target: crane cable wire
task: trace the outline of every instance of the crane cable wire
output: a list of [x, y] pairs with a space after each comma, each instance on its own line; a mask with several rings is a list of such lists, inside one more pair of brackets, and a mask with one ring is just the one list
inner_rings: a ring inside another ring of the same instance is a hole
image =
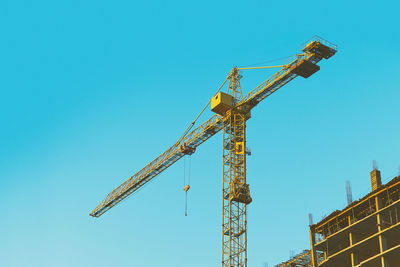
[[273, 62], [282, 60], [287, 59], [296, 55], [295, 53], [294, 55], [292, 55], [284, 57], [274, 59], [262, 62], [255, 63], [253, 64], [246, 65], [239, 67], [242, 68], [249, 67], [259, 65]]
[[[186, 157], [184, 157], [184, 181], [185, 201], [185, 216], [187, 216], [188, 204], [188, 191], [190, 188], [190, 183], [191, 163], [191, 155], [189, 155], [189, 168], [188, 179], [188, 183], [186, 186]], [[191, 124], [190, 124], [176, 143], [176, 145], [180, 145], [178, 144], [185, 138], [188, 133], [192, 128], [201, 115], [205, 110], [211, 102], [211, 98], [206, 105]], [[216, 95], [222, 88], [225, 84], [226, 82], [229, 78], [231, 74], [229, 74], [226, 78], [222, 84], [218, 89], [214, 95]]]
[[187, 191], [185, 190], [186, 184], [186, 157], [184, 157], [184, 185], [183, 183], [185, 194], [185, 216], [187, 216]]
[[[206, 105], [198, 115], [195, 119], [187, 128], [179, 139], [176, 144], [179, 144], [181, 140], [185, 137], [195, 124], [198, 119], [208, 106], [210, 104], [211, 100], [211, 98], [207, 103]], [[230, 75], [228, 75], [222, 84], [214, 95], [216, 95], [222, 88], [225, 84], [228, 79], [229, 79]]]
[[185, 200], [185, 216], [189, 215], [188, 214], [188, 192], [190, 188], [191, 169], [191, 156], [189, 156], [188, 176], [188, 184], [186, 184], [186, 157], [184, 157], [184, 182]]

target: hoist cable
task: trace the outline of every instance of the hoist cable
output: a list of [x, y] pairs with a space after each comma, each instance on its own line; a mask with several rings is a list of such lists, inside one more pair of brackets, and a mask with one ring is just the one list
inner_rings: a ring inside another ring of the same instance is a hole
[[186, 186], [186, 157], [184, 157], [184, 174], [183, 172], [184, 176], [183, 174], [184, 179], [183, 182], [183, 186]]
[[268, 63], [282, 60], [287, 59], [295, 55], [297, 54], [294, 54], [294, 55], [286, 56], [288, 57], [283, 57], [279, 58], [266, 61], [262, 62], [260, 62], [256, 63], [243, 66], [239, 67], [241, 68], [253, 66], [264, 64]]
[[188, 185], [190, 186], [191, 171], [191, 156], [189, 156], [189, 160], [188, 175]]
[[188, 200], [188, 191], [186, 191], [185, 194], [185, 216], [187, 216], [187, 212]]
[[185, 200], [185, 216], [189, 215], [188, 214], [188, 192], [190, 188], [190, 184], [191, 170], [191, 156], [189, 156], [188, 169], [188, 174], [187, 172], [188, 180], [188, 184], [186, 184], [186, 157], [184, 157], [184, 182]]
[[[195, 119], [188, 127], [184, 132], [177, 142], [177, 144], [185, 137], [195, 124], [198, 119], [208, 106], [210, 104], [211, 100], [211, 98], [206, 105], [198, 115]], [[229, 79], [230, 75], [228, 75], [225, 80], [214, 95], [216, 95], [222, 88], [225, 84], [228, 79]]]

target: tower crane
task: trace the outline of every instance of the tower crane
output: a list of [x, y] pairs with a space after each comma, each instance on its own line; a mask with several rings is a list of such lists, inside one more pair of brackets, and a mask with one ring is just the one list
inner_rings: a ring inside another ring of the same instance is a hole
[[[223, 167], [222, 188], [222, 267], [247, 267], [247, 220], [246, 211], [247, 207], [252, 201], [246, 175], [246, 156], [248, 152], [246, 148], [246, 122], [251, 116], [251, 110], [266, 98], [298, 76], [308, 78], [321, 68], [316, 64], [323, 59], [328, 59], [337, 52], [337, 46], [319, 37], [316, 36], [302, 46], [302, 53], [295, 55], [284, 65], [271, 67], [276, 67], [280, 70], [245, 95], [243, 95], [240, 83], [241, 76], [240, 71], [249, 69], [270, 68], [270, 67], [233, 68], [217, 92], [210, 101], [212, 110], [215, 114], [195, 129], [191, 130], [197, 118], [184, 133], [175, 144], [107, 195], [89, 215], [99, 217], [110, 209], [145, 185], [184, 156], [193, 154], [198, 146], [222, 130], [223, 134], [223, 150], [222, 163]], [[227, 82], [227, 93], [219, 91]]]

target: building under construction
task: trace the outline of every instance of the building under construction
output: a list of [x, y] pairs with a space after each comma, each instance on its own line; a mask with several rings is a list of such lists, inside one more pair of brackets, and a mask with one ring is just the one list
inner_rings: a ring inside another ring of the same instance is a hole
[[335, 211], [316, 224], [310, 225], [310, 239], [311, 243], [310, 250], [306, 250], [291, 259], [275, 266], [283, 267], [287, 266], [294, 267], [302, 266], [307, 267], [372, 267], [400, 267], [400, 176], [394, 178], [386, 184], [382, 186], [380, 171], [375, 167], [371, 172], [371, 181], [372, 191], [368, 194], [357, 201], [351, 202], [345, 209]]

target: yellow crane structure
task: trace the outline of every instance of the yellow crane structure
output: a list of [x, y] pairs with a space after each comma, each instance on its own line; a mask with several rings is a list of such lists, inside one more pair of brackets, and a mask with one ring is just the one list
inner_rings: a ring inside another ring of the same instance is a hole
[[[240, 84], [240, 70], [271, 67], [242, 68], [234, 67], [210, 102], [212, 111], [217, 113], [193, 130], [191, 130], [199, 116], [195, 120], [175, 144], [107, 195], [105, 199], [89, 214], [94, 217], [99, 217], [117, 204], [152, 180], [158, 175], [184, 156], [193, 154], [198, 146], [222, 130], [223, 134], [223, 142], [222, 215], [222, 267], [247, 267], [247, 220], [246, 211], [247, 207], [252, 201], [246, 175], [246, 156], [248, 152], [246, 148], [246, 122], [251, 116], [251, 110], [267, 97], [298, 76], [307, 78], [320, 69], [317, 63], [323, 59], [328, 59], [337, 52], [337, 46], [324, 40], [316, 35], [302, 47], [302, 53], [293, 56], [285, 65], [275, 66], [281, 69], [244, 96]], [[228, 84], [226, 93], [220, 91], [227, 82]], [[185, 187], [186, 192], [189, 187]]]

